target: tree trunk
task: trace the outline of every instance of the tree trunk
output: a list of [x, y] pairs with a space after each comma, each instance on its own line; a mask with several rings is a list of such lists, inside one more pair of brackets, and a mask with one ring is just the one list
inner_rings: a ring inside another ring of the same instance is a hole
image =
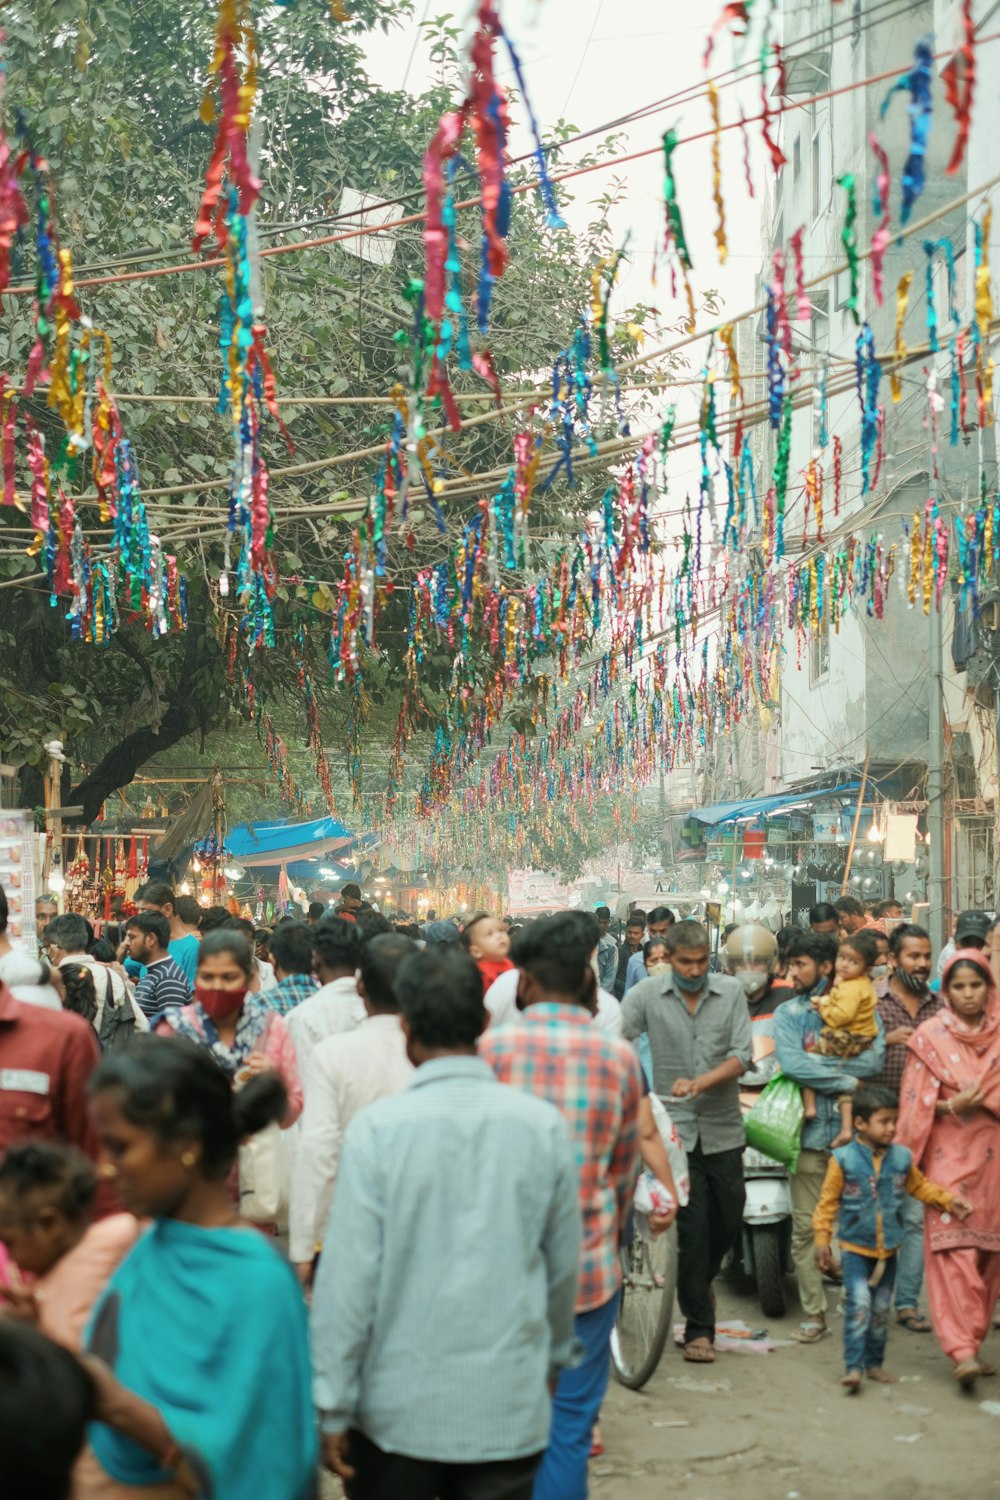
[[130, 784], [139, 770], [155, 755], [172, 746], [201, 727], [196, 704], [175, 705], [169, 708], [157, 725], [149, 725], [136, 730], [117, 744], [69, 794], [70, 805], [83, 805], [82, 821], [89, 824], [97, 817], [106, 798], [113, 792]]

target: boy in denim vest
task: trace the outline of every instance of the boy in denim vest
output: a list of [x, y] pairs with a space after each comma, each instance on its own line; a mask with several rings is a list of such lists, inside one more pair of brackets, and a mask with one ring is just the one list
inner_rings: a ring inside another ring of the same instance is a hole
[[903, 1209], [907, 1193], [963, 1220], [971, 1213], [973, 1205], [931, 1183], [913, 1163], [911, 1150], [894, 1144], [898, 1109], [896, 1095], [881, 1086], [859, 1088], [853, 1099], [854, 1140], [833, 1152], [813, 1220], [816, 1264], [822, 1272], [833, 1266], [830, 1242], [837, 1217], [846, 1305], [844, 1331], [846, 1369], [842, 1384], [851, 1395], [861, 1388], [863, 1374], [882, 1384], [894, 1381], [883, 1368], [889, 1314], [896, 1274], [896, 1257], [904, 1232]]

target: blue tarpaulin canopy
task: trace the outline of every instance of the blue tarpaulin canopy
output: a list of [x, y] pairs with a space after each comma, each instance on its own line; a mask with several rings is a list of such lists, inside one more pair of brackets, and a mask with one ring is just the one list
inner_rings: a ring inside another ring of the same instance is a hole
[[688, 816], [709, 826], [762, 816], [796, 807], [806, 808], [814, 802], [836, 796], [857, 794], [861, 786], [860, 780], [845, 784], [806, 791], [790, 792], [763, 797], [720, 803], [709, 807], [692, 810]]
[[354, 842], [354, 835], [334, 818], [328, 817], [303, 823], [291, 823], [286, 820], [239, 825], [230, 830], [225, 841], [226, 850], [232, 858], [247, 867], [274, 866], [296, 859], [309, 859], [344, 851]]

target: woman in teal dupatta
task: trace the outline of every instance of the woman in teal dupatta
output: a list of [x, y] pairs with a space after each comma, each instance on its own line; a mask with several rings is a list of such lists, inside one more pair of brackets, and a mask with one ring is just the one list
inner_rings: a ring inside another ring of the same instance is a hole
[[109, 1170], [129, 1210], [154, 1222], [113, 1276], [91, 1322], [86, 1362], [99, 1388], [99, 1416], [78, 1476], [75, 1500], [196, 1496], [201, 1500], [310, 1500], [315, 1492], [317, 1453], [304, 1302], [293, 1272], [261, 1234], [238, 1219], [225, 1183], [243, 1137], [282, 1117], [287, 1099], [278, 1075], [264, 1072], [237, 1092], [206, 1050], [178, 1038], [140, 1037], [130, 1047], [103, 1059], [90, 1082], [91, 1106]]

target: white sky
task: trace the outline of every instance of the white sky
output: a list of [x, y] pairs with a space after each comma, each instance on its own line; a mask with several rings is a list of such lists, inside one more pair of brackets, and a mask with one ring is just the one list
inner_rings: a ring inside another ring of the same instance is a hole
[[[530, 97], [543, 135], [562, 117], [582, 131], [701, 81], [706, 32], [722, 4], [707, 0], [503, 0], [501, 17], [521, 58]], [[694, 288], [720, 290], [731, 313], [753, 304], [753, 276], [759, 264], [759, 198], [750, 200], [745, 186], [740, 131], [723, 136], [723, 185], [731, 250], [727, 266], [720, 268], [714, 239], [716, 216], [711, 194], [710, 142], [679, 148], [674, 158], [679, 198], [695, 269]], [[626, 185], [626, 198], [611, 218], [617, 245], [631, 228], [632, 265], [622, 269], [617, 305], [642, 299], [676, 318], [663, 274], [655, 293], [651, 287], [652, 251], [663, 234], [662, 151], [616, 170]], [[460, 25], [468, 11], [464, 0], [432, 0], [427, 9], [417, 0], [417, 14], [387, 37], [373, 32], [365, 44], [371, 74], [383, 87], [421, 91], [434, 77], [423, 42], [406, 72], [422, 14], [434, 18], [452, 8]], [[672, 106], [627, 128], [626, 152], [659, 146], [663, 131], [672, 124], [681, 135], [709, 127], [708, 104], [703, 98], [678, 110]], [[570, 185], [579, 199], [567, 215], [573, 229], [582, 229], [593, 215], [590, 206], [616, 173], [603, 169]], [[510, 150], [518, 155], [532, 147], [523, 110], [518, 105]], [[713, 72], [729, 67], [734, 60], [732, 42], [720, 37], [712, 62]], [[740, 89], [720, 93], [723, 122], [738, 116]], [[759, 192], [766, 177], [759, 146], [759, 127], [752, 127], [754, 172]], [[760, 107], [753, 84], [742, 90], [742, 109], [750, 114]], [[515, 82], [504, 48], [498, 72], [502, 82]], [[592, 142], [569, 148], [560, 158], [568, 167]]]

